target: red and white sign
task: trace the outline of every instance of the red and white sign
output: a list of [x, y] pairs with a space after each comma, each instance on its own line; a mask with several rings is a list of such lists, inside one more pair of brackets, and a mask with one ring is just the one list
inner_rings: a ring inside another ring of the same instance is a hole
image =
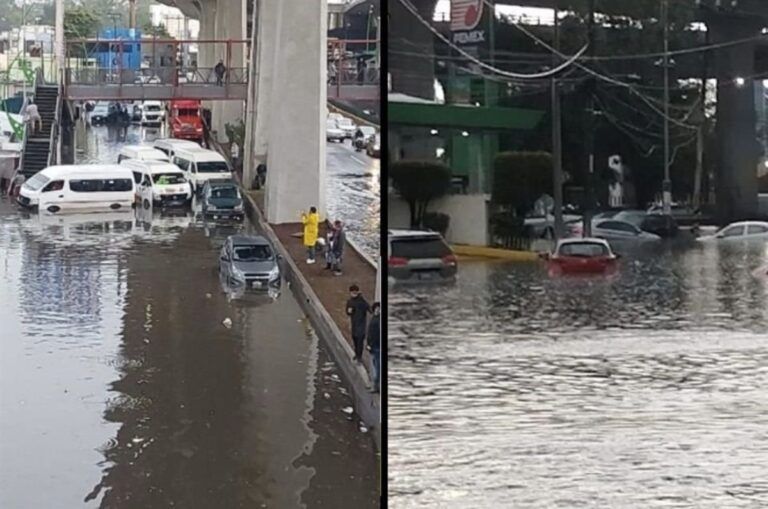
[[475, 29], [481, 21], [483, 14], [484, 0], [451, 0], [451, 31], [455, 32], [460, 31], [470, 31]]

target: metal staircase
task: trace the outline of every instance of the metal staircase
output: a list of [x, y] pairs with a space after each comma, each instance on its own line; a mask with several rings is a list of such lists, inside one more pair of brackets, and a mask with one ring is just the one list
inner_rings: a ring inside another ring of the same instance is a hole
[[43, 123], [42, 130], [32, 133], [31, 126], [27, 127], [21, 160], [21, 173], [27, 178], [50, 165], [52, 154], [56, 147], [57, 123], [59, 119], [57, 112], [61, 105], [59, 87], [55, 85], [48, 85], [39, 83], [43, 80], [39, 80], [35, 87], [35, 96], [34, 101], [37, 105]]

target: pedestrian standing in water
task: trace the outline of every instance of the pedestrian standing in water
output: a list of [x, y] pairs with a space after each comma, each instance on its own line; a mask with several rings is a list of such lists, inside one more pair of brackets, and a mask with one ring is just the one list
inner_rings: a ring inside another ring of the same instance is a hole
[[346, 238], [342, 222], [337, 219], [334, 223], [334, 232], [332, 248], [331, 247], [333, 260], [332, 269], [335, 276], [341, 276], [342, 274], [341, 267], [342, 259]]
[[367, 315], [370, 309], [368, 304], [361, 294], [359, 287], [353, 284], [349, 288], [350, 298], [347, 302], [346, 307], [346, 314], [350, 317], [351, 327], [351, 333], [353, 340], [355, 356], [354, 360], [358, 362], [362, 362], [362, 356], [366, 334], [367, 319]]
[[316, 207], [312, 206], [309, 213], [302, 213], [301, 217], [303, 226], [303, 241], [308, 253], [307, 264], [315, 264], [315, 249], [317, 242], [318, 234], [319, 216]]
[[372, 316], [368, 326], [367, 342], [373, 366], [373, 385], [371, 389], [371, 393], [378, 393], [380, 389], [380, 313], [380, 304], [376, 302], [371, 305]]

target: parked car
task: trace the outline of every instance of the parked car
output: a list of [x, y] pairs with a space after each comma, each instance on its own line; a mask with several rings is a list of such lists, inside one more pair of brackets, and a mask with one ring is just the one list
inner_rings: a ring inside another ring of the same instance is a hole
[[267, 289], [280, 285], [281, 278], [279, 264], [279, 257], [271, 245], [264, 237], [247, 235], [232, 235], [226, 239], [220, 252], [219, 270], [227, 279], [230, 284], [243, 285], [247, 288], [256, 289]]
[[546, 261], [552, 275], [569, 274], [599, 274], [613, 272], [617, 267], [618, 255], [614, 253], [606, 240], [597, 238], [574, 238], [559, 240], [552, 253], [542, 253], [541, 257]]
[[355, 132], [352, 143], [355, 149], [362, 151], [366, 146], [369, 140], [377, 134], [376, 128], [369, 126], [359, 126]]
[[329, 119], [326, 126], [326, 137], [327, 141], [331, 142], [335, 141], [342, 142], [346, 139], [343, 131], [338, 127], [336, 122]]
[[105, 124], [109, 115], [110, 111], [109, 104], [106, 102], [97, 102], [94, 107], [89, 116], [91, 125], [96, 126]]
[[717, 241], [747, 241], [754, 240], [763, 241], [768, 240], [768, 222], [756, 221], [743, 221], [730, 224], [723, 228], [713, 235], [702, 236], [696, 239], [704, 242]]
[[238, 185], [233, 181], [225, 181], [207, 180], [203, 186], [202, 193], [202, 212], [205, 217], [211, 217], [214, 219], [231, 219], [242, 220], [244, 216], [243, 200]]
[[638, 227], [643, 231], [655, 234], [661, 237], [673, 237], [677, 235], [679, 231], [678, 224], [672, 215], [666, 215], [661, 212], [648, 212], [643, 210], [633, 209], [621, 209], [608, 211], [597, 214], [594, 219], [613, 219], [628, 222]]
[[346, 117], [343, 117], [336, 122], [338, 127], [344, 134], [345, 138], [352, 138], [354, 134], [358, 127], [353, 123], [351, 119]]
[[438, 233], [430, 231], [398, 230], [389, 230], [388, 235], [388, 275], [390, 282], [445, 282], [455, 281], [457, 270], [457, 259], [450, 247]]
[[[680, 204], [672, 204], [670, 212], [678, 225], [689, 226], [706, 222], [707, 217], [700, 210], [688, 205]], [[663, 213], [663, 205], [658, 203], [650, 206], [647, 213], [656, 214]]]
[[[534, 238], [539, 238], [554, 239], [554, 215], [548, 214], [545, 216], [528, 216], [524, 221], [529, 237]], [[572, 214], [563, 214], [563, 221], [565, 226], [582, 220], [581, 216]]]
[[380, 137], [377, 133], [375, 136], [369, 139], [366, 145], [366, 154], [370, 157], [380, 158]]
[[[646, 232], [635, 225], [629, 222], [616, 219], [603, 219], [599, 218], [592, 221], [592, 236], [598, 238], [606, 239], [612, 241], [631, 241], [636, 242], [641, 241], [657, 241], [661, 239], [658, 235]], [[570, 225], [570, 237], [579, 237], [583, 234], [582, 223], [574, 223]]]

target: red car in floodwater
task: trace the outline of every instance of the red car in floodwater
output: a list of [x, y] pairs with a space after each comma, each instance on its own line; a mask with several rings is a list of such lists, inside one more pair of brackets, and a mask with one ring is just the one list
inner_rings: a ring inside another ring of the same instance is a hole
[[599, 274], [614, 273], [617, 267], [619, 255], [615, 254], [606, 240], [595, 238], [572, 238], [559, 241], [552, 253], [542, 253], [542, 258], [546, 260], [551, 275], [570, 274]]

